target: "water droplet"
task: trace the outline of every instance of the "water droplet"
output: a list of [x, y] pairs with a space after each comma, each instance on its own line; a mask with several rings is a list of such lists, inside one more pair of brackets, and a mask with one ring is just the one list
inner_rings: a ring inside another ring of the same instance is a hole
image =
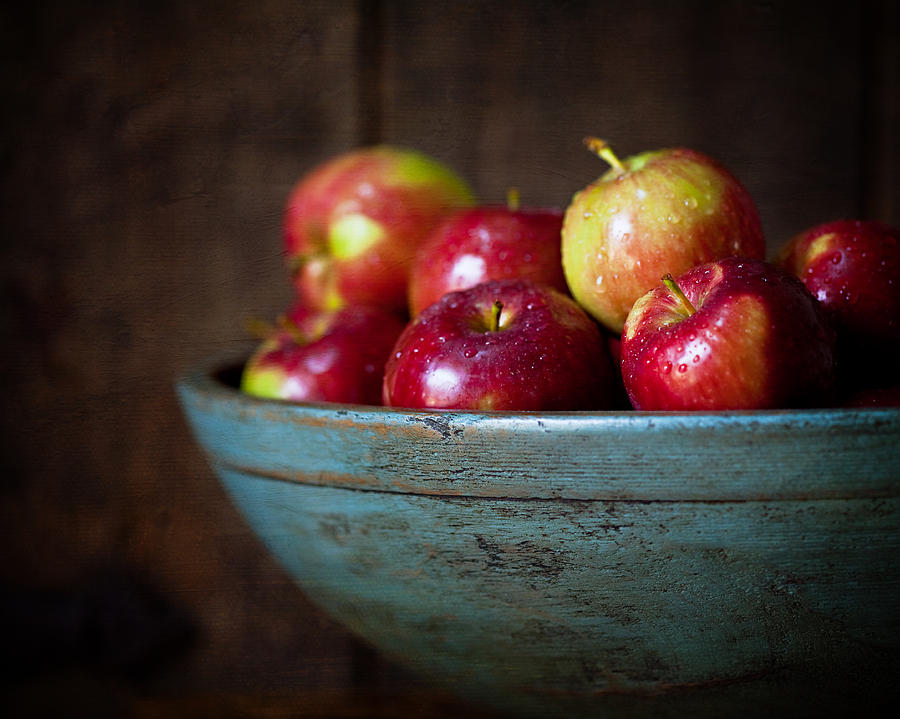
[[681, 217], [680, 215], [676, 213], [671, 213], [673, 214], [668, 215], [667, 219], [670, 223], [677, 224], [681, 222]]
[[662, 369], [663, 373], [667, 374], [671, 372], [672, 367], [672, 363], [669, 361], [667, 361], [663, 364]]
[[831, 255], [830, 261], [834, 264], [837, 264], [841, 262], [843, 256], [841, 252], [836, 252]]
[[694, 209], [698, 206], [698, 202], [696, 198], [690, 196], [685, 198], [684, 202], [685, 206], [690, 207], [688, 208]]
[[463, 353], [466, 358], [473, 358], [478, 354], [478, 350], [470, 347], [465, 349]]
[[442, 335], [437, 337], [438, 341], [438, 342], [442, 343], [446, 342], [446, 337]]
[[603, 277], [602, 275], [598, 275], [595, 281], [595, 285], [600, 287], [603, 283]]
[[682, 373], [686, 372], [688, 368], [686, 363], [685, 365], [684, 363], [678, 365], [678, 372]]
[[693, 358], [693, 363], [699, 363], [700, 359], [700, 355], [699, 354], [695, 354]]

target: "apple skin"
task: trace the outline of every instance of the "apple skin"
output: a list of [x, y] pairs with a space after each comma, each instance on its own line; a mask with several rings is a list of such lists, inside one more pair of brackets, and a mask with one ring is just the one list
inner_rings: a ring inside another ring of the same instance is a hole
[[489, 280], [520, 277], [550, 285], [567, 294], [568, 289], [561, 265], [560, 238], [563, 213], [559, 208], [515, 208], [500, 206], [485, 206], [458, 211], [443, 221], [418, 249], [410, 274], [409, 297], [410, 314], [414, 317], [446, 293], [467, 288]]
[[896, 379], [897, 356], [900, 351], [900, 229], [880, 222], [844, 219], [819, 224], [794, 236], [779, 250], [773, 261], [798, 277], [823, 306], [837, 332], [838, 369], [840, 382], [850, 392], [856, 391], [862, 382], [878, 382]]
[[356, 404], [380, 405], [384, 364], [405, 323], [401, 318], [378, 307], [356, 305], [332, 312], [317, 312], [297, 304], [286, 313], [287, 322], [261, 342], [245, 366], [242, 374], [241, 388], [245, 393], [260, 397], [303, 402], [334, 402]]
[[442, 163], [417, 151], [381, 145], [348, 152], [326, 161], [306, 174], [290, 192], [284, 212], [284, 244], [286, 259], [299, 298], [307, 306], [320, 310], [336, 310], [351, 304], [375, 305], [406, 313], [408, 272], [416, 248], [433, 228], [451, 211], [474, 204], [474, 196], [469, 185]]
[[562, 232], [562, 262], [572, 296], [594, 317], [613, 332], [621, 332], [630, 307], [666, 273], [677, 275], [694, 266], [728, 256], [764, 259], [765, 239], [757, 207], [747, 190], [730, 172], [713, 159], [693, 149], [677, 148], [639, 153], [622, 161], [575, 195], [566, 210]]
[[638, 410], [744, 410], [821, 406], [833, 402], [835, 381], [834, 332], [822, 307], [796, 277], [769, 263], [755, 259], [728, 258], [694, 267], [675, 280], [695, 310], [691, 315], [667, 286], [658, 286], [639, 298], [626, 319], [621, 348], [621, 366], [624, 383], [633, 407]]
[[[385, 405], [409, 408], [512, 411], [606, 409], [615, 405], [617, 371], [599, 327], [569, 296], [553, 288], [521, 278], [506, 280], [493, 280], [445, 295], [408, 324], [386, 363], [383, 396]], [[497, 329], [492, 328], [492, 313], [496, 301], [502, 302]]]

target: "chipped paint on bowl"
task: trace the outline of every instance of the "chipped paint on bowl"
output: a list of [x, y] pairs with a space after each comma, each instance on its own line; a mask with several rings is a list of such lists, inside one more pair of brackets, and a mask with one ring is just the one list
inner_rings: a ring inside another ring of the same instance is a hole
[[882, 409], [709, 413], [466, 413], [281, 402], [246, 397], [235, 388], [238, 369], [212, 364], [190, 373], [177, 385], [186, 415], [220, 479], [252, 527], [315, 603], [387, 655], [470, 696], [520, 714], [538, 716], [723, 715], [739, 704], [763, 714], [800, 705], [825, 715], [838, 708], [887, 700], [900, 665], [900, 409]]

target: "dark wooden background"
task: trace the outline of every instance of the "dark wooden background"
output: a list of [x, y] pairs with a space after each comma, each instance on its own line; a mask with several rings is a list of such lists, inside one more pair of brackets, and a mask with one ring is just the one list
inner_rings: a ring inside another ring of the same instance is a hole
[[853, 3], [624, 0], [616, 1], [455, 2], [238, 0], [74, 3], [38, 0], [0, 9], [0, 218], [2, 222], [2, 384], [0, 585], [5, 653], [2, 702], [24, 716], [81, 708], [95, 716], [452, 716], [460, 711], [451, 699], [380, 659], [313, 608], [263, 550], [228, 502], [190, 436], [173, 394], [173, 379], [199, 359], [245, 349], [244, 320], [275, 315], [291, 297], [281, 263], [280, 214], [286, 194], [304, 170], [335, 153], [380, 141], [419, 148], [449, 163], [472, 182], [483, 201], [502, 201], [509, 186], [519, 187], [525, 203], [561, 205], [605, 168], [580, 145], [586, 133], [608, 138], [622, 155], [673, 145], [689, 145], [719, 158], [743, 180], [758, 201], [771, 248], [810, 224], [843, 216], [899, 221], [900, 11], [893, 0]]

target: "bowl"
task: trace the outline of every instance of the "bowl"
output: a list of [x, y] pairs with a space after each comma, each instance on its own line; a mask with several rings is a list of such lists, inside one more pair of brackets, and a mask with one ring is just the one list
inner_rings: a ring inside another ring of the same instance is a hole
[[413, 411], [363, 406], [290, 403], [249, 397], [237, 389], [241, 363], [213, 362], [192, 370], [177, 383], [183, 410], [218, 477], [251, 526], [314, 603], [389, 657], [470, 698], [521, 716], [716, 716], [808, 712], [819, 716], [894, 700], [900, 659], [900, 408], [684, 413], [611, 412], [523, 413]]

